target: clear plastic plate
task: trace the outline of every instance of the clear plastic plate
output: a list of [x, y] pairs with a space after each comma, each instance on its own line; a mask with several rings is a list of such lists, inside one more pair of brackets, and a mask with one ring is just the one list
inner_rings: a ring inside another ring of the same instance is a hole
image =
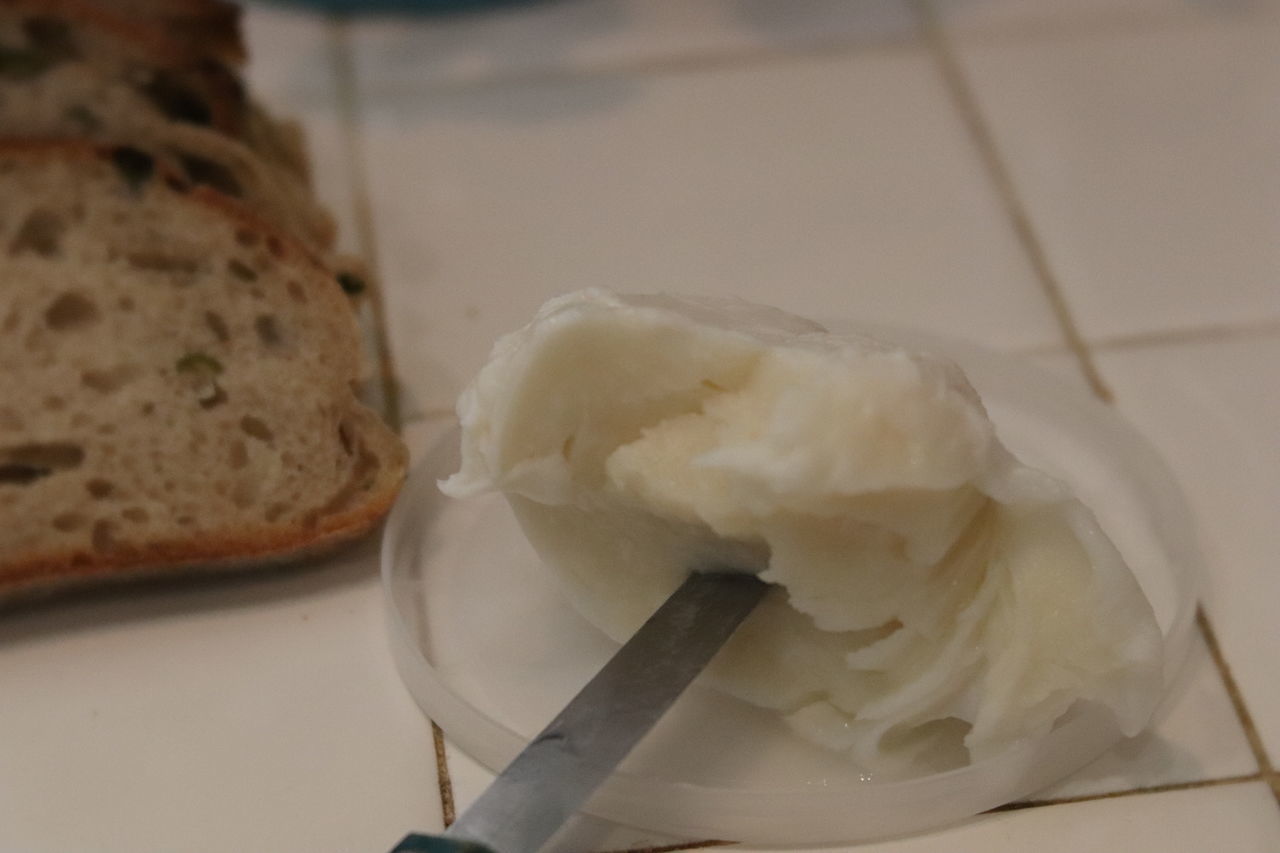
[[[458, 501], [439, 494], [435, 481], [457, 470], [457, 433], [445, 437], [417, 466], [387, 524], [381, 559], [393, 650], [400, 672], [419, 705], [461, 749], [495, 772], [505, 766], [612, 654], [616, 645], [575, 613], [525, 540], [500, 495]], [[618, 822], [682, 837], [725, 838], [756, 844], [790, 845], [853, 842], [920, 831], [957, 821], [1038, 790], [1092, 761], [1121, 738], [1106, 714], [1080, 704], [1046, 737], [1019, 745], [992, 759], [947, 772], [896, 781], [880, 781], [863, 773], [845, 758], [798, 739], [773, 715], [695, 684], [588, 803], [586, 812]], [[1172, 681], [1185, 656], [1196, 603], [1199, 557], [1189, 512], [1174, 479], [1154, 451], [1113, 410], [1025, 358], [994, 354], [974, 346], [878, 328], [875, 333], [950, 356], [960, 363], [979, 392], [1005, 443], [1021, 458], [1070, 482], [1127, 558], [1155, 611], [1166, 640], [1166, 685]]]

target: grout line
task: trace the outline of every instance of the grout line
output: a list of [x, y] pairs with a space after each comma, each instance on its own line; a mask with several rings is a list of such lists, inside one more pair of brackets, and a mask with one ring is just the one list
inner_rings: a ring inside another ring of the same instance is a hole
[[707, 839], [706, 840], [678, 843], [669, 845], [619, 849], [603, 851], [599, 853], [676, 853], [680, 851], [685, 851], [735, 845], [739, 842]]
[[1024, 20], [1011, 23], [953, 28], [970, 44], [986, 47], [999, 47], [1014, 44], [1038, 46], [1048, 42], [1111, 36], [1125, 37], [1153, 33], [1175, 32], [1219, 24], [1230, 24], [1272, 22], [1276, 20], [1274, 13], [1252, 10], [1245, 14], [1215, 14], [1202, 12], [1179, 11], [1158, 13], [1149, 11], [1109, 10], [1067, 20]]
[[1196, 609], [1196, 623], [1201, 633], [1227, 693], [1259, 768], [1260, 776], [1268, 780], [1280, 806], [1280, 779], [1273, 768], [1258, 730], [1237, 683], [1226, 660], [1214, 630], [1202, 605]]
[[456, 805], [454, 797], [454, 792], [447, 762], [444, 734], [439, 725], [432, 721], [431, 726], [434, 750], [438, 773], [438, 783], [441, 802], [443, 827], [448, 828], [456, 819]]
[[1113, 401], [1113, 394], [1097, 370], [1088, 347], [1076, 325], [1060, 284], [1050, 265], [1045, 250], [1037, 237], [1028, 212], [1014, 185], [1013, 180], [961, 67], [930, 6], [923, 0], [911, 0], [921, 21], [924, 35], [942, 78], [992, 180], [1015, 233], [1025, 252], [1069, 348], [1075, 357], [1089, 386], [1098, 397], [1107, 402]]
[[[1093, 353], [1139, 349], [1150, 347], [1215, 343], [1254, 339], [1280, 335], [1280, 320], [1265, 320], [1237, 325], [1210, 325], [1160, 329], [1098, 337], [1085, 340], [1085, 344]], [[1018, 355], [1046, 355], [1070, 351], [1066, 342], [1019, 344], [1000, 351]]]
[[1216, 342], [1263, 337], [1280, 334], [1280, 320], [1273, 319], [1246, 323], [1232, 326], [1221, 325], [1196, 326], [1137, 332], [1099, 338], [1089, 342], [1092, 349], [1121, 350], [1157, 346]]
[[1176, 791], [1191, 790], [1260, 781], [1265, 777], [1261, 772], [1245, 775], [1179, 783], [1170, 783], [1101, 793], [1040, 800], [1029, 800], [1010, 803], [988, 810], [987, 814], [1006, 812], [1058, 805], [1064, 805], [1127, 797], [1146, 794], [1155, 794]]
[[338, 115], [343, 139], [347, 170], [350, 177], [351, 200], [357, 246], [364, 262], [371, 272], [372, 285], [363, 296], [370, 307], [376, 332], [375, 357], [383, 398], [384, 415], [392, 428], [398, 431], [402, 424], [401, 406], [393, 359], [389, 343], [387, 315], [383, 297], [369, 187], [365, 167], [366, 161], [361, 131], [360, 113], [356, 89], [356, 74], [352, 58], [347, 17], [335, 14], [329, 17], [327, 32], [333, 65]]

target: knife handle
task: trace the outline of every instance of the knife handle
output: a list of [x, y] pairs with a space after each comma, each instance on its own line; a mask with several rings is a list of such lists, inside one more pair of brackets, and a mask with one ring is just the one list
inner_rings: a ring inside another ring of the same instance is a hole
[[495, 853], [490, 848], [477, 842], [459, 839], [448, 838], [441, 836], [412, 833], [403, 838], [389, 853]]

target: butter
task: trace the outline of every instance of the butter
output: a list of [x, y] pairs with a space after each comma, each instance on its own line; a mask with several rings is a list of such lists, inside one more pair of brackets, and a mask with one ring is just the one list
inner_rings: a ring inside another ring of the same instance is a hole
[[441, 486], [455, 497], [495, 489], [505, 494], [526, 535], [583, 616], [618, 640], [628, 637], [692, 570], [727, 567], [758, 574], [775, 587], [707, 670], [708, 681], [734, 696], [781, 713], [793, 730], [880, 773], [984, 759], [1022, 740], [1043, 735], [1079, 700], [1111, 708], [1124, 733], [1143, 728], [1161, 692], [1161, 634], [1137, 583], [1090, 513], [1059, 481], [1022, 465], [1002, 447], [975, 391], [951, 362], [860, 336], [830, 335], [819, 325], [772, 309], [734, 301], [620, 295], [589, 289], [552, 299], [525, 328], [503, 338], [458, 405], [463, 430], [462, 469]]

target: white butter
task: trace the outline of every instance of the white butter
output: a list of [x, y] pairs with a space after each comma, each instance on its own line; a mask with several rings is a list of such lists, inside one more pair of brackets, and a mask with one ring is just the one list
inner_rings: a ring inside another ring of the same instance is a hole
[[729, 693], [784, 714], [795, 730], [876, 770], [986, 757], [1023, 738], [1042, 735], [1079, 699], [1109, 705], [1126, 734], [1141, 730], [1159, 696], [1161, 640], [1151, 609], [1126, 566], [1089, 513], [1054, 479], [1022, 466], [1001, 447], [976, 393], [952, 363], [864, 338], [828, 334], [818, 325], [770, 309], [739, 302], [617, 295], [591, 289], [550, 300], [527, 327], [503, 338], [458, 407], [463, 427], [463, 468], [441, 486], [457, 497], [495, 488], [506, 494], [526, 534], [584, 616], [618, 640], [629, 636], [693, 569], [720, 566], [755, 572], [777, 586], [710, 667], [707, 678]]

